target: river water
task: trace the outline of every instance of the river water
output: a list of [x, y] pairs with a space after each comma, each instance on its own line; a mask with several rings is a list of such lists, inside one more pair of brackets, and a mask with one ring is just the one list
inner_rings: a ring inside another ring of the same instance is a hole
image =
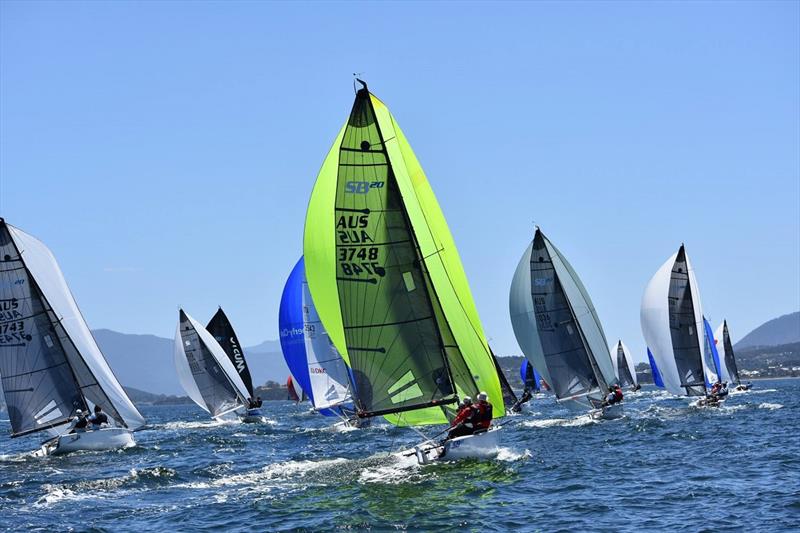
[[421, 467], [397, 453], [420, 440], [413, 431], [378, 423], [367, 429], [339, 432], [330, 431], [332, 421], [291, 402], [267, 402], [269, 424], [216, 423], [194, 406], [154, 406], [141, 409], [150, 426], [136, 434], [138, 446], [112, 453], [81, 453], [40, 459], [27, 455], [42, 440], [34, 435], [10, 440], [8, 420], [0, 422], [0, 527], [5, 529], [52, 530], [162, 531], [216, 529], [247, 531], [283, 530], [374, 529], [534, 531], [618, 530], [730, 531], [754, 528], [769, 531], [800, 528], [800, 380], [757, 381], [751, 392], [731, 395], [720, 409], [697, 409], [659, 389], [647, 388], [626, 398], [625, 419], [593, 422], [588, 416], [571, 413], [556, 404], [551, 396], [538, 395], [525, 413], [505, 419], [503, 446], [497, 460], [445, 463]]

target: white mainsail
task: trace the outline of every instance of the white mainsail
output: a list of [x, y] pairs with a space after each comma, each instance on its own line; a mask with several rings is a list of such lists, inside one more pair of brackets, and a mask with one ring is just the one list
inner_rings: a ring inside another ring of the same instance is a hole
[[[6, 370], [3, 381], [27, 380], [25, 390], [7, 387], [5, 391], [7, 403], [15, 409], [15, 423], [26, 427], [23, 432], [14, 427], [15, 435], [45, 429], [55, 433], [59, 430], [53, 424], [69, 419], [77, 408], [99, 405], [106, 411], [117, 426], [134, 430], [144, 425], [145, 421], [114, 375], [91, 333], [69, 289], [61, 271], [51, 251], [41, 241], [0, 219], [0, 246], [4, 251], [1, 260], [12, 268], [2, 270], [0, 298], [16, 305], [15, 313], [20, 316], [4, 315], [0, 321], [11, 320], [24, 334], [16, 342], [0, 342], [0, 348], [10, 350], [4, 353], [4, 367], [10, 370], [30, 367], [37, 377], [33, 380]], [[51, 359], [59, 364], [44, 366], [19, 359], [32, 357], [41, 360]], [[28, 393], [26, 401], [19, 405], [13, 394]], [[68, 381], [63, 372], [65, 363], [71, 370]], [[73, 398], [70, 406], [63, 402], [69, 396]], [[43, 386], [49, 386], [50, 390], [37, 390]]]

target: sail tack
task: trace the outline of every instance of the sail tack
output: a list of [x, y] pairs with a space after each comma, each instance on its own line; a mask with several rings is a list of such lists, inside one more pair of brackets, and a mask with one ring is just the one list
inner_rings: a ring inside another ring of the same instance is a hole
[[365, 89], [358, 91], [351, 113], [322, 167], [309, 204], [305, 230], [304, 247], [308, 285], [318, 313], [335, 347], [353, 371], [359, 409], [366, 415], [403, 413], [403, 419], [392, 418], [395, 423], [420, 424], [443, 422], [447, 417], [439, 407], [455, 402], [457, 396], [472, 395], [485, 389], [498, 413], [503, 401], [496, 372], [451, 235], [425, 177], [402, 132], [384, 104]]
[[0, 356], [0, 372], [14, 436], [51, 428], [68, 421], [77, 409], [86, 409], [99, 404], [117, 426], [135, 429], [144, 425], [144, 419], [130, 400], [113, 374], [84, 321], [53, 255], [43, 243], [0, 219]]

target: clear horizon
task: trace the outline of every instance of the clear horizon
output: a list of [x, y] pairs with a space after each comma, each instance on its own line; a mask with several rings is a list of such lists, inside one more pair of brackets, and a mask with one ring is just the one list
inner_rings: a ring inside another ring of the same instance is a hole
[[426, 173], [454, 235], [488, 339], [498, 355], [520, 355], [508, 314], [508, 294], [512, 275], [537, 223], [577, 270], [596, 306], [610, 344], [621, 337], [639, 362], [646, 360], [638, 316], [642, 290], [655, 271], [683, 242], [697, 272], [704, 312], [714, 328], [726, 317], [735, 341], [762, 323], [800, 308], [800, 2], [593, 3], [530, 3], [409, 4], [391, 3], [64, 3], [0, 2], [0, 217], [42, 240], [54, 252], [90, 328], [173, 337], [179, 305], [203, 323], [222, 305], [246, 347], [278, 338], [277, 314], [283, 283], [301, 253], [306, 204], [320, 165], [353, 102], [352, 72], [361, 73], [401, 124]]

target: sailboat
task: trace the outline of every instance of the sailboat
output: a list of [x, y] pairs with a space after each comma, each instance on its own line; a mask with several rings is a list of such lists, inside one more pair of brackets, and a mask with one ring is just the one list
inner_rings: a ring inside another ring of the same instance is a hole
[[736, 384], [736, 391], [745, 391], [751, 388], [750, 382], [742, 382], [739, 372], [726, 320], [717, 328], [714, 334], [714, 341], [720, 354], [721, 369], [720, 376], [723, 381]]
[[302, 256], [292, 270], [283, 289], [279, 313], [279, 329], [283, 355], [297, 383], [310, 401], [316, 411], [325, 416], [337, 416], [341, 418], [344, 426], [360, 426], [361, 422], [355, 415], [351, 398], [352, 380], [348, 367], [332, 343], [319, 318], [306, 282], [304, 262]]
[[523, 359], [520, 369], [520, 376], [524, 387], [534, 393], [540, 393], [542, 390], [542, 379], [539, 373], [527, 359]]
[[[357, 80], [361, 85], [346, 124], [341, 129], [319, 173], [309, 202], [304, 233], [305, 274], [314, 305], [333, 345], [352, 371], [356, 393], [353, 398], [358, 417], [365, 418], [381, 416], [397, 426], [443, 425], [454, 418], [458, 399], [486, 392], [497, 416], [503, 416], [505, 409], [499, 379], [453, 239], [428, 182], [402, 131], [384, 103], [370, 93], [365, 82]], [[497, 454], [501, 432], [496, 429], [446, 441], [442, 447], [430, 440], [417, 448], [420, 463], [444, 457], [451, 459]]]
[[286, 386], [287, 388], [288, 400], [293, 401], [296, 403], [299, 403], [305, 399], [305, 393], [300, 387], [298, 383], [291, 374], [287, 378]]
[[650, 280], [643, 295], [641, 307], [641, 324], [644, 337], [659, 371], [666, 389], [674, 395], [706, 397], [710, 382], [714, 383], [717, 378], [713, 363], [706, 348], [706, 337], [699, 292], [695, 274], [684, 246], [665, 262]]
[[655, 386], [661, 388], [665, 387], [663, 380], [659, 371], [651, 350], [647, 348], [648, 361], [651, 368], [651, 372]]
[[256, 397], [251, 374], [243, 350], [230, 321], [220, 306], [218, 310], [205, 328], [219, 344], [222, 348], [241, 379], [248, 393], [248, 404], [245, 404], [246, 410], [240, 417], [243, 423], [264, 423], [266, 420], [260, 409], [261, 399]]
[[[42, 445], [40, 454], [59, 454], [79, 450], [104, 450], [133, 446], [135, 442], [132, 432], [144, 425], [145, 421], [114, 375], [82, 316], [52, 253], [43, 243], [0, 218], [0, 377], [14, 438], [43, 431], [53, 437]], [[84, 413], [92, 410], [99, 405], [111, 420], [109, 427], [83, 432], [70, 432], [70, 422], [80, 409]]]
[[623, 415], [622, 403], [604, 406], [603, 401], [610, 385], [617, 381], [607, 341], [595, 309], [587, 292], [575, 271], [556, 247], [537, 228], [533, 239], [523, 255], [514, 275], [510, 293], [510, 314], [515, 335], [523, 352], [552, 388], [559, 402], [569, 407], [589, 410], [593, 417], [617, 418]]
[[635, 391], [640, 389], [634, 363], [630, 352], [625, 344], [620, 339], [612, 348], [610, 351], [616, 358], [616, 376], [620, 387], [628, 387]]
[[249, 405], [252, 397], [250, 392], [223, 348], [206, 328], [205, 328], [181, 308], [174, 343], [174, 360], [180, 383], [191, 399], [202, 409], [209, 413], [214, 419], [221, 420], [226, 415]]

